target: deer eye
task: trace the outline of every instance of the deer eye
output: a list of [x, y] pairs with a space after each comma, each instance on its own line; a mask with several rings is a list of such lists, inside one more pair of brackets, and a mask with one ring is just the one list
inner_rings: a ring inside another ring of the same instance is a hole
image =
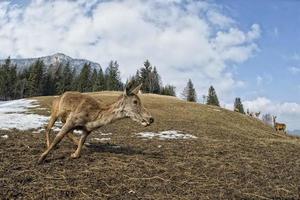
[[136, 104], [138, 103], [137, 100], [134, 100], [133, 103]]

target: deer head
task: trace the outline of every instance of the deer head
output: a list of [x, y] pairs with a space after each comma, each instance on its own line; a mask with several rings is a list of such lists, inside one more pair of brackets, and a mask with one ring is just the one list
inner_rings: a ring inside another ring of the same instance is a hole
[[261, 112], [256, 112], [255, 115], [257, 118], [260, 116]]
[[121, 98], [122, 106], [122, 111], [125, 116], [130, 118], [134, 121], [135, 121], [143, 125], [143, 126], [147, 126], [154, 122], [154, 119], [148, 111], [144, 107], [140, 99], [137, 95], [142, 85], [141, 83], [140, 85], [133, 89], [130, 89], [130, 85], [127, 86]]
[[273, 122], [275, 125], [276, 121], [277, 116], [273, 116]]

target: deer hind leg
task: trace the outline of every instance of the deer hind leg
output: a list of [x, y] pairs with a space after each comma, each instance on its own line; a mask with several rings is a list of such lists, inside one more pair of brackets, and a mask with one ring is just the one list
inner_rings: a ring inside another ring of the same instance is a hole
[[70, 141], [74, 143], [74, 144], [78, 146], [79, 145], [79, 141], [77, 137], [73, 134], [73, 131], [69, 131], [71, 132], [68, 132], [67, 136], [69, 140], [70, 138]]
[[[68, 122], [65, 124], [64, 125], [61, 130], [56, 136], [53, 141], [47, 149], [40, 157], [38, 161], [38, 163], [41, 163], [46, 157], [49, 153], [63, 138], [67, 133], [71, 131], [73, 127], [73, 123], [72, 122]], [[70, 119], [69, 121], [71, 121]]]
[[89, 132], [85, 131], [83, 131], [83, 133], [79, 141], [78, 147], [77, 148], [75, 152], [71, 154], [71, 158], [76, 158], [80, 157], [81, 150], [84, 143], [86, 139], [89, 134]]
[[47, 148], [51, 147], [50, 146], [51, 141], [50, 143], [50, 137], [49, 135], [51, 131], [51, 129], [55, 123], [57, 119], [57, 117], [53, 115], [51, 115], [51, 117], [46, 129], [46, 138]]

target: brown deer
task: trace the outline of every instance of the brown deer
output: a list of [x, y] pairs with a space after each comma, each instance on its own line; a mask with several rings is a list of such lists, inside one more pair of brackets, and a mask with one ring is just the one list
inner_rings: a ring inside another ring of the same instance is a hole
[[273, 121], [275, 130], [277, 131], [281, 131], [285, 132], [286, 128], [286, 124], [282, 123], [277, 123], [276, 120], [277, 116], [273, 116]]
[[[154, 120], [150, 113], [146, 110], [137, 94], [141, 87], [141, 85], [130, 91], [130, 87], [126, 87], [124, 93], [112, 104], [104, 108], [96, 99], [88, 95], [77, 92], [66, 92], [61, 96], [54, 100], [50, 120], [46, 129], [47, 150], [39, 157], [38, 163], [41, 163], [52, 149], [66, 136], [77, 145], [77, 150], [71, 154], [71, 158], [78, 158], [80, 154], [83, 145], [88, 135], [94, 130], [105, 125], [124, 118], [130, 118], [146, 127], [155, 121]], [[51, 143], [50, 141], [49, 134], [51, 129], [58, 118], [61, 118], [61, 120], [64, 124], [62, 128]], [[73, 129], [79, 129], [83, 132], [79, 140], [73, 135]]]

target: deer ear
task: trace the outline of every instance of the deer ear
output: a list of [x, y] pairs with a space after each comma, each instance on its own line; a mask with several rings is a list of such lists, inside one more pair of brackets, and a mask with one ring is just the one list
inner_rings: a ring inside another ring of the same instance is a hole
[[126, 96], [130, 95], [130, 88], [129, 90], [128, 85], [126, 85], [124, 90], [123, 94]]
[[142, 84], [141, 84], [138, 86], [129, 93], [133, 94], [137, 95], [142, 86]]
[[133, 83], [134, 82], [131, 81], [127, 82], [125, 86], [124, 93], [122, 94], [129, 96], [132, 92], [131, 91], [132, 85], [133, 87]]

